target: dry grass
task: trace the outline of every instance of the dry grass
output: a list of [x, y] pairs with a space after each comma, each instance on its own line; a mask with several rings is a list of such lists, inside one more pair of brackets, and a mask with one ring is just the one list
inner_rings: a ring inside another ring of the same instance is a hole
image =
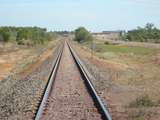
[[[52, 53], [51, 49], [53, 48], [57, 41], [53, 41], [48, 44], [44, 46], [42, 45], [37, 46], [33, 47], [19, 46], [14, 44], [9, 43], [4, 46], [4, 45], [0, 47], [0, 80], [4, 79], [6, 77], [10, 74], [17, 73], [23, 70], [27, 65], [36, 61], [38, 59], [36, 58], [43, 60]], [[46, 57], [44, 57], [45, 55]], [[39, 56], [40, 55], [42, 56]]]
[[[113, 105], [112, 109], [115, 109], [121, 112], [125, 110], [128, 114], [128, 118], [122, 118], [122, 120], [158, 120], [160, 113], [156, 110], [159, 109], [159, 104], [158, 102], [160, 99], [159, 95], [160, 91], [160, 64], [160, 48], [154, 48], [154, 45], [148, 48], [142, 44], [138, 45], [132, 45], [130, 44], [128, 45], [124, 43], [122, 44], [113, 44], [115, 45], [106, 44], [95, 41], [96, 45], [95, 46], [95, 50], [98, 51], [93, 53], [95, 54], [91, 57], [88, 47], [88, 43], [82, 44], [84, 45], [76, 49], [79, 53], [84, 59], [84, 61], [88, 61], [93, 67], [94, 65], [100, 70], [98, 71], [103, 71], [103, 75], [104, 75], [103, 79], [95, 81], [94, 83], [100, 93], [103, 93], [102, 97], [105, 98], [104, 101], [112, 106]], [[111, 84], [108, 90], [107, 84], [108, 79]], [[136, 107], [134, 109], [126, 106], [132, 105]], [[114, 114], [113, 112], [114, 119], [116, 119], [117, 112]], [[92, 67], [92, 71], [95, 71], [94, 68]], [[118, 115], [117, 118], [121, 119]], [[76, 46], [80, 46], [77, 43]], [[99, 72], [94, 74], [100, 74]], [[149, 46], [151, 45], [146, 44]], [[144, 96], [147, 95], [148, 97]], [[123, 116], [123, 114], [120, 115]]]
[[[53, 65], [54, 59], [55, 58], [53, 53], [55, 46], [56, 42], [43, 47], [45, 46], [37, 46], [37, 48], [33, 48], [28, 51], [30, 51], [28, 57], [26, 56], [21, 55], [19, 56], [24, 56], [17, 62], [12, 62], [14, 70], [13, 68], [9, 71], [7, 72], [11, 73], [4, 79], [0, 81], [0, 119], [5, 120], [29, 120], [33, 119], [35, 113], [41, 96], [45, 87], [46, 84]], [[5, 50], [6, 52], [7, 53], [12, 55], [6, 57], [9, 57], [13, 55], [13, 52], [15, 55], [17, 51], [25, 51], [25, 49], [23, 48], [18, 48], [17, 50], [12, 52], [13, 51]], [[5, 54], [4, 52], [3, 50], [3, 54]], [[8, 62], [10, 62], [9, 59]], [[56, 55], [56, 50], [55, 53]]]

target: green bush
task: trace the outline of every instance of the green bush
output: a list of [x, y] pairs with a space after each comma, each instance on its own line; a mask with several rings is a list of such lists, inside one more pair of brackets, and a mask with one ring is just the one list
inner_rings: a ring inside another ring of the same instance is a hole
[[55, 37], [55, 33], [53, 32], [46, 32], [48, 31], [44, 28], [34, 27], [0, 27], [0, 41], [8, 42], [9, 41], [17, 42], [17, 44], [24, 45], [25, 45], [42, 44], [46, 42], [47, 41], [49, 41], [53, 38], [51, 37]]
[[144, 28], [140, 27], [139, 27], [136, 29], [128, 31], [127, 33], [122, 36], [122, 39], [125, 40], [132, 41], [145, 42], [149, 42], [160, 43], [160, 30], [157, 28], [153, 26], [155, 25], [151, 23], [147, 23], [145, 27]]
[[150, 99], [148, 95], [144, 95], [144, 96], [139, 97], [134, 101], [133, 101], [128, 105], [131, 107], [149, 107], [154, 106], [154, 102]]
[[87, 29], [83, 27], [79, 27], [79, 28], [75, 30], [75, 40], [79, 42], [88, 41], [94, 40], [93, 39], [91, 35], [87, 30]]
[[104, 42], [105, 45], [109, 45], [110, 43], [107, 41]]
[[7, 42], [9, 41], [10, 35], [8, 31], [6, 31], [0, 30], [0, 33], [2, 41]]

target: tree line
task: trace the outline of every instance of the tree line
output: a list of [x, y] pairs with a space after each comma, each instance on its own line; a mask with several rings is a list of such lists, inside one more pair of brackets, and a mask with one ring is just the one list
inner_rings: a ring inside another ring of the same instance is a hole
[[147, 23], [145, 27], [137, 27], [137, 29], [131, 30], [124, 34], [122, 37], [124, 40], [132, 41], [145, 42], [149, 42], [160, 43], [160, 29], [159, 29], [154, 26], [155, 25], [151, 23]]
[[49, 41], [54, 37], [56, 36], [54, 32], [47, 32], [47, 29], [38, 27], [0, 27], [0, 41], [3, 42], [16, 42], [18, 44], [23, 45], [27, 44], [28, 45], [43, 44], [44, 42]]

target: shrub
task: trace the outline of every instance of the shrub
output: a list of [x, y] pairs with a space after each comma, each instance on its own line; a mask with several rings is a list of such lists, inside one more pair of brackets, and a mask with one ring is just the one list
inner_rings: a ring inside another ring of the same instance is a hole
[[8, 42], [10, 37], [10, 34], [9, 33], [4, 31], [0, 31], [1, 39], [1, 41]]
[[109, 45], [110, 43], [107, 41], [104, 42], [105, 45]]
[[128, 105], [131, 107], [149, 107], [154, 106], [154, 102], [150, 99], [148, 95], [144, 95], [144, 96], [139, 97], [134, 101], [133, 101]]
[[75, 40], [79, 42], [88, 41], [94, 40], [93, 39], [91, 35], [87, 30], [87, 29], [83, 27], [79, 27], [79, 28], [75, 30]]
[[11, 41], [16, 42], [21, 45], [25, 45], [42, 44], [46, 42], [44, 41], [48, 41], [51, 40], [54, 36], [55, 38], [55, 33], [53, 32], [46, 32], [48, 31], [44, 28], [34, 27], [0, 27], [0, 41], [8, 42]]
[[159, 29], [154, 26], [155, 25], [151, 23], [147, 23], [145, 27], [141, 28], [143, 27], [139, 27], [136, 29], [128, 31], [127, 33], [122, 36], [123, 39], [121, 40], [126, 40], [126, 39], [130, 41], [134, 41], [145, 42], [150, 42], [159, 43], [160, 41], [159, 42], [160, 38], [160, 29]]

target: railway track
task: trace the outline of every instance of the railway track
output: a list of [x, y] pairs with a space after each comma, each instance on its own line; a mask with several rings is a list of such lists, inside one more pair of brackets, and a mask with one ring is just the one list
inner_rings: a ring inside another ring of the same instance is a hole
[[57, 53], [56, 61], [54, 65], [43, 96], [34, 119], [37, 120], [112, 120], [106, 106], [104, 106], [100, 98], [97, 94], [90, 80], [92, 77], [83, 64], [71, 46], [68, 42], [64, 42], [63, 45], [60, 46], [58, 54]]

